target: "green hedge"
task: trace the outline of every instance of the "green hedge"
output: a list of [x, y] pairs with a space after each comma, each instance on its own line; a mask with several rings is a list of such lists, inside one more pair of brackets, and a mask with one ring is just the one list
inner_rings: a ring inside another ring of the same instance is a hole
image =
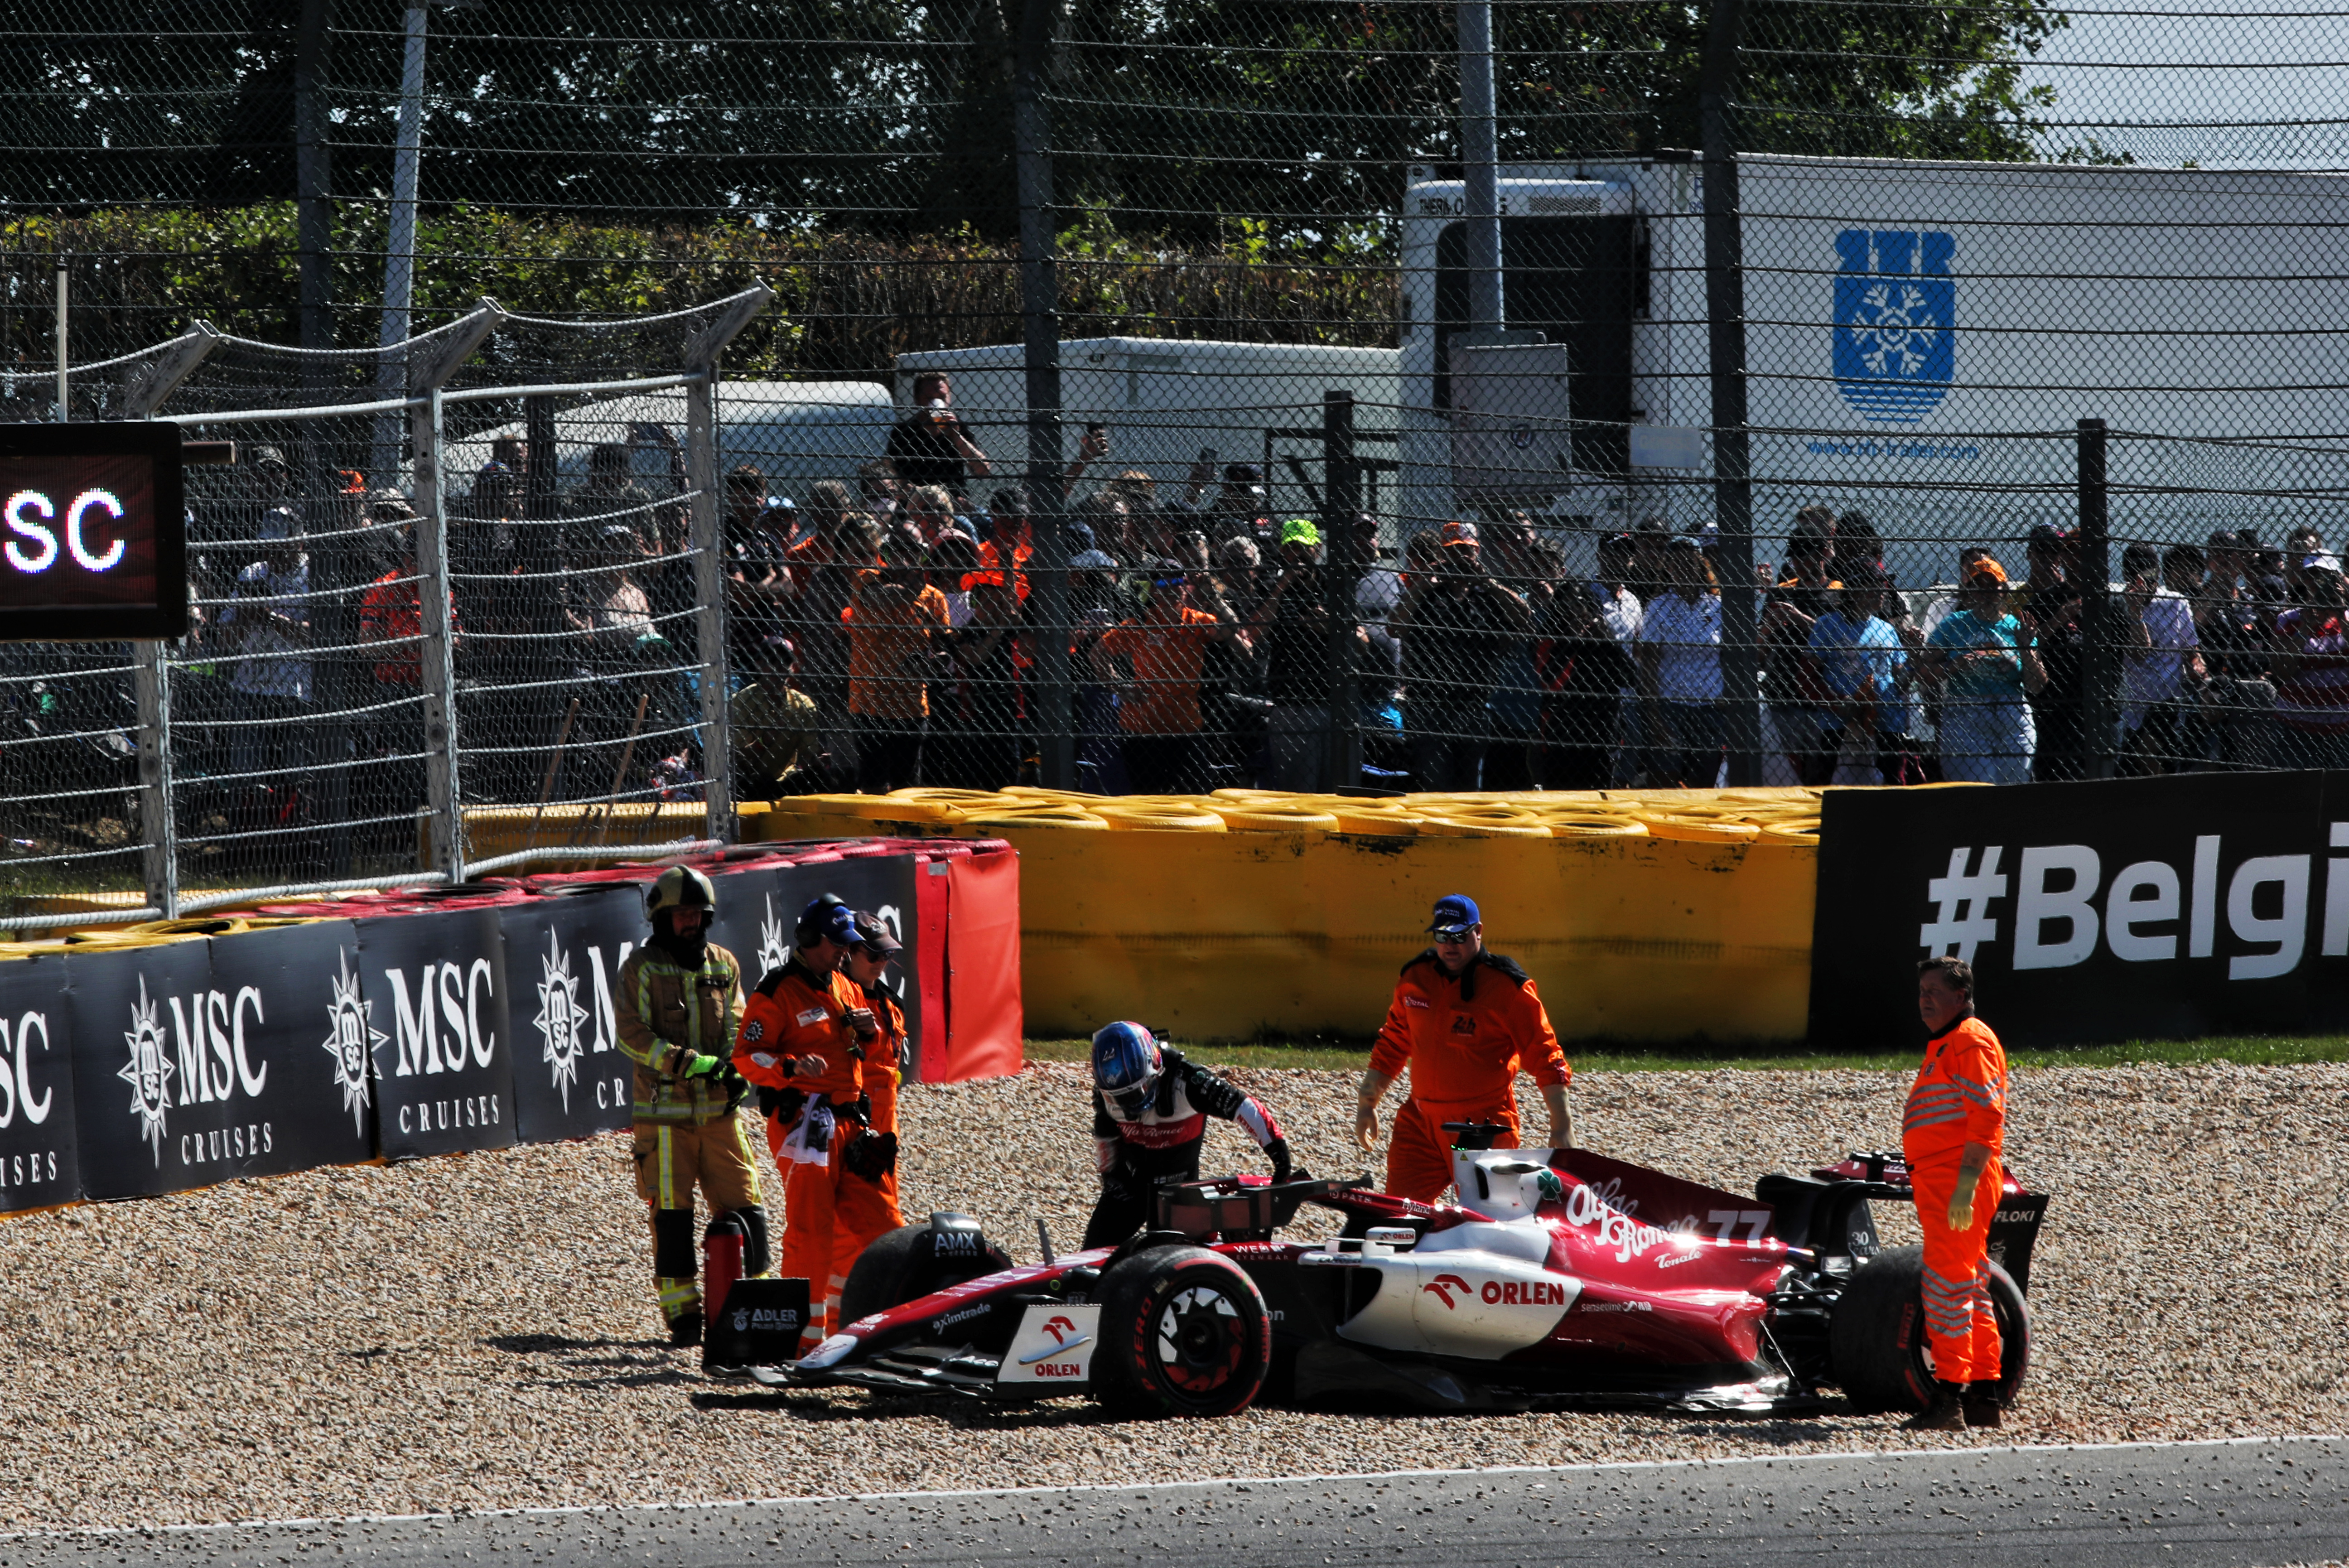
[[[1020, 336], [1016, 254], [968, 234], [907, 241], [852, 233], [777, 231], [736, 223], [671, 228], [593, 223], [565, 217], [457, 207], [419, 222], [415, 319], [419, 330], [467, 310], [483, 294], [517, 314], [549, 317], [644, 315], [682, 308], [763, 279], [781, 297], [728, 356], [730, 372], [771, 377], [872, 375], [904, 351], [1017, 341]], [[51, 359], [49, 271], [59, 250], [74, 254], [73, 358], [83, 363], [163, 340], [199, 317], [233, 334], [279, 342], [297, 342], [298, 246], [291, 202], [226, 210], [133, 208], [0, 220], [0, 265], [16, 286], [0, 298], [0, 360], [37, 369]], [[1319, 255], [1272, 244], [1258, 225], [1237, 223], [1220, 250], [1181, 249], [1119, 234], [1102, 213], [1088, 213], [1061, 236], [1059, 277], [1064, 337], [1139, 336], [1392, 346], [1400, 280], [1391, 262], [1371, 252]], [[350, 347], [374, 342], [382, 280], [383, 208], [346, 203], [338, 214], [334, 276], [339, 340]]]

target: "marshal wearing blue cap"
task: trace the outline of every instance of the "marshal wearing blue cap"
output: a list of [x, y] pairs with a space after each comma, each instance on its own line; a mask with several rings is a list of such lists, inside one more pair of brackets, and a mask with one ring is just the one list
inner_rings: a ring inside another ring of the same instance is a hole
[[1504, 1128], [1494, 1147], [1516, 1147], [1521, 1137], [1514, 1080], [1521, 1068], [1536, 1081], [1548, 1110], [1550, 1147], [1571, 1147], [1572, 1128], [1567, 1096], [1571, 1073], [1534, 983], [1516, 961], [1484, 949], [1481, 913], [1471, 898], [1455, 894], [1436, 900], [1429, 927], [1434, 943], [1404, 966], [1359, 1092], [1356, 1131], [1361, 1148], [1373, 1149], [1379, 1130], [1377, 1106], [1388, 1088], [1408, 1069], [1411, 1082], [1407, 1097], [1396, 1115], [1388, 1157], [1387, 1190], [1395, 1195], [1433, 1202], [1452, 1182], [1450, 1139], [1441, 1129], [1445, 1122], [1490, 1121]]

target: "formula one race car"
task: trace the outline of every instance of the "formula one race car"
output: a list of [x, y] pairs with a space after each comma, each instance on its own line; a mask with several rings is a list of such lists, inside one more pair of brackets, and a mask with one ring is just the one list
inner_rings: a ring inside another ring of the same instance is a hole
[[[857, 1262], [843, 1297], [845, 1327], [781, 1376], [789, 1382], [1019, 1400], [1084, 1393], [1113, 1407], [1156, 1415], [1227, 1416], [1262, 1397], [1284, 1403], [1450, 1411], [1606, 1405], [1780, 1413], [1819, 1407], [1830, 1384], [1861, 1412], [1922, 1408], [1930, 1385], [1920, 1298], [1921, 1249], [1881, 1250], [1868, 1200], [1909, 1196], [1898, 1156], [1859, 1154], [1809, 1177], [1765, 1176], [1749, 1199], [1580, 1150], [1495, 1149], [1489, 1124], [1451, 1124], [1458, 1206], [1428, 1204], [1368, 1191], [1367, 1183], [1237, 1178], [1174, 1187], [1160, 1199], [1157, 1228], [1123, 1244], [1014, 1267], [968, 1217], [941, 1213], [877, 1241]], [[1993, 1298], [2004, 1345], [2002, 1395], [2011, 1400], [2029, 1365], [2028, 1262], [2046, 1200], [2009, 1182], [1992, 1231]], [[1342, 1233], [1317, 1245], [1275, 1239], [1305, 1203], [1344, 1214]]]

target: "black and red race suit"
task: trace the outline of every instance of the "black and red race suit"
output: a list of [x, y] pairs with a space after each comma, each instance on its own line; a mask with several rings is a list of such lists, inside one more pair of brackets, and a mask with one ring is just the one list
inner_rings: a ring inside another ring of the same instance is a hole
[[1138, 1116], [1129, 1120], [1117, 1115], [1097, 1089], [1093, 1095], [1094, 1137], [1103, 1191], [1086, 1230], [1083, 1244], [1088, 1249], [1119, 1244], [1153, 1220], [1155, 1192], [1164, 1188], [1198, 1179], [1200, 1150], [1208, 1116], [1239, 1123], [1272, 1159], [1277, 1181], [1289, 1175], [1288, 1150], [1281, 1129], [1268, 1107], [1204, 1067], [1188, 1063], [1177, 1050], [1163, 1051], [1163, 1070], [1148, 1104]]

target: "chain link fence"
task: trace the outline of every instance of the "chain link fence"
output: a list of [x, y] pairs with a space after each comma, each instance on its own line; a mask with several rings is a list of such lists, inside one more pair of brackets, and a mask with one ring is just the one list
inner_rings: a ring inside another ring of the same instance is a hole
[[[132, 369], [185, 355], [199, 318], [221, 337], [162, 411], [284, 410], [238, 430], [282, 457], [287, 503], [249, 462], [197, 486], [198, 634], [162, 658], [177, 723], [173, 861], [188, 886], [426, 873], [539, 846], [558, 806], [900, 786], [1371, 790], [2048, 779], [2349, 761], [2349, 644], [2340, 567], [2349, 404], [2330, 300], [2349, 273], [2343, 15], [1728, 0], [1709, 6], [978, 0], [959, 7], [284, 4], [230, 16], [35, 6], [16, 26], [17, 147], [0, 180], [0, 400], [16, 418], [53, 416], [57, 253], [71, 252], [73, 357], [125, 363], [74, 385], [78, 416], [139, 416]], [[117, 649], [16, 649], [6, 655], [14, 890], [143, 882], [139, 660]], [[440, 670], [386, 486], [421, 514], [414, 410], [319, 412], [382, 401], [385, 313], [460, 336], [487, 296], [508, 310], [440, 390], [449, 626]], [[695, 337], [756, 282], [776, 301], [732, 329], [699, 477], [687, 384], [613, 386], [691, 373]], [[434, 680], [454, 694], [454, 777], [438, 840], [415, 830], [435, 796]], [[248, 625], [283, 597], [311, 607], [306, 660]], [[287, 511], [311, 561], [307, 578], [276, 588]], [[730, 770], [704, 752], [722, 709]]]

